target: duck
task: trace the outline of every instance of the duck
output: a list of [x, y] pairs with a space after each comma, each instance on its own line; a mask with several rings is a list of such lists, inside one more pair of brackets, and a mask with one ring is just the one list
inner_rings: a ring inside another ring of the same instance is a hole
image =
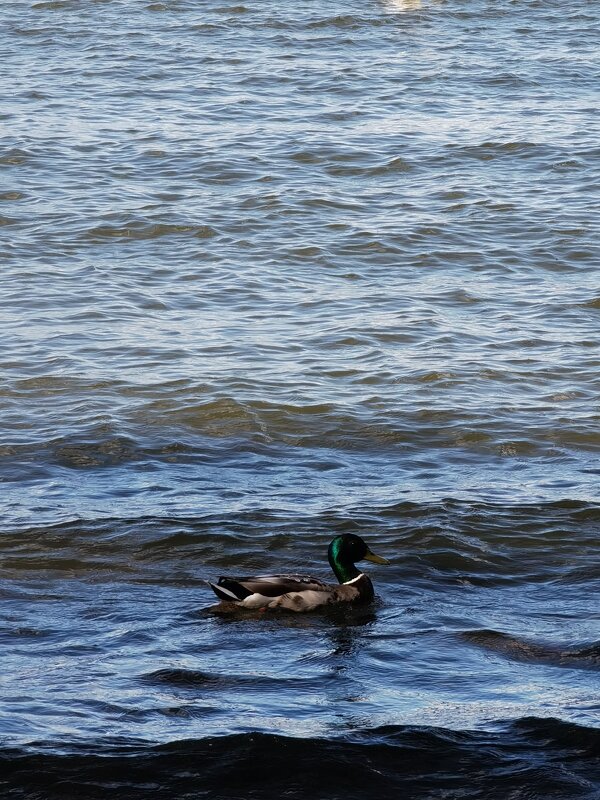
[[328, 549], [329, 563], [339, 583], [329, 584], [308, 575], [293, 574], [262, 575], [250, 577], [237, 577], [221, 576], [216, 583], [208, 582], [215, 594], [221, 602], [215, 609], [232, 610], [236, 608], [265, 610], [283, 610], [297, 612], [309, 612], [321, 607], [346, 603], [367, 603], [374, 599], [374, 590], [370, 578], [356, 567], [356, 562], [364, 560], [383, 565], [390, 564], [388, 560], [372, 552], [364, 540], [358, 535], [347, 533], [336, 536], [331, 542]]

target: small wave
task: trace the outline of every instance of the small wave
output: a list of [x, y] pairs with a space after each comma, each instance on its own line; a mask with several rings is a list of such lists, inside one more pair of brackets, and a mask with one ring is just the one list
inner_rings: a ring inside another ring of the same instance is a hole
[[409, 727], [392, 727], [358, 731], [350, 736], [329, 739], [288, 737], [255, 733], [179, 741], [154, 747], [122, 742], [100, 748], [87, 745], [57, 747], [55, 752], [6, 748], [0, 751], [1, 785], [16, 797], [42, 796], [47, 800], [69, 800], [80, 797], [99, 798], [117, 795], [123, 800], [144, 800], [151, 794], [156, 797], [209, 796], [214, 800], [236, 797], [258, 800], [283, 797], [300, 800], [310, 796], [357, 798], [450, 797], [454, 800], [483, 797], [570, 800], [576, 796], [585, 800], [595, 799], [600, 731], [552, 720], [525, 718], [497, 732], [453, 732], [440, 729]]
[[182, 223], [163, 223], [139, 220], [133, 220], [127, 223], [119, 225], [111, 225], [107, 224], [95, 227], [86, 232], [85, 238], [94, 241], [101, 241], [113, 238], [119, 239], [142, 240], [158, 238], [165, 236], [180, 235], [187, 235], [202, 239], [211, 238], [217, 235], [217, 231], [209, 225], [198, 225]]
[[32, 9], [37, 10], [74, 10], [78, 8], [77, 3], [73, 0], [45, 0], [47, 1], [35, 3], [32, 7]]
[[583, 306], [589, 308], [596, 310], [600, 310], [600, 297], [596, 297], [584, 303]]
[[337, 28], [342, 29], [354, 29], [359, 27], [364, 24], [362, 18], [353, 14], [339, 15], [320, 19], [307, 24], [307, 29]]
[[[110, 518], [86, 521], [72, 520], [56, 524], [2, 531], [4, 575], [14, 570], [21, 580], [24, 571], [51, 571], [82, 576], [173, 581], [175, 576], [193, 587], [202, 584], [202, 577], [228, 570], [282, 569], [294, 571], [301, 556], [320, 574], [324, 567], [324, 553], [330, 531], [362, 533], [367, 539], [375, 529], [382, 551], [401, 556], [400, 572], [390, 580], [419, 585], [470, 586], [524, 585], [532, 582], [593, 587], [596, 576], [592, 564], [598, 550], [597, 527], [600, 513], [597, 504], [569, 501], [508, 507], [498, 504], [461, 502], [448, 499], [440, 503], [403, 502], [382, 506], [360, 505], [343, 510], [295, 514], [266, 509], [209, 511], [193, 516]], [[377, 582], [386, 582], [388, 574], [380, 574]]]
[[0, 156], [0, 165], [15, 166], [19, 166], [30, 161], [31, 157], [30, 153], [24, 150], [18, 148], [14, 148], [7, 151], [7, 152]]
[[[201, 688], [238, 688], [245, 687], [255, 691], [265, 690], [314, 688], [315, 682], [310, 679], [282, 676], [281, 677], [265, 676], [258, 674], [239, 675], [235, 674], [216, 674], [195, 670], [176, 668], [165, 668], [141, 676], [142, 681], [152, 683], [161, 683], [188, 689]], [[324, 677], [320, 676], [319, 681], [322, 686]]]
[[251, 10], [247, 6], [239, 4], [237, 5], [225, 6], [214, 9], [215, 13], [240, 14], [247, 13]]
[[170, 669], [166, 668], [149, 673], [142, 676], [142, 680], [152, 683], [163, 683], [171, 685], [186, 687], [209, 686], [220, 686], [228, 682], [228, 678], [196, 670], [178, 669]]
[[505, 142], [488, 141], [472, 146], [462, 146], [450, 145], [449, 150], [458, 152], [463, 156], [468, 158], [471, 157], [478, 160], [487, 161], [498, 158], [516, 157], [527, 158], [545, 156], [549, 156], [553, 151], [549, 146], [526, 141], [511, 141]]
[[479, 630], [463, 632], [460, 637], [469, 643], [485, 648], [512, 659], [572, 668], [596, 669], [600, 664], [600, 643], [565, 648], [560, 645], [531, 641], [493, 630]]

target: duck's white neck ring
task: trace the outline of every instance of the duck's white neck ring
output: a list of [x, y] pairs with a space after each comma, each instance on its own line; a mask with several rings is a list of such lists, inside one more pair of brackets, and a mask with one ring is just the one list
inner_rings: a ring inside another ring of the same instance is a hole
[[365, 574], [361, 573], [359, 575], [352, 579], [343, 583], [342, 585], [350, 585], [360, 580], [364, 575]]

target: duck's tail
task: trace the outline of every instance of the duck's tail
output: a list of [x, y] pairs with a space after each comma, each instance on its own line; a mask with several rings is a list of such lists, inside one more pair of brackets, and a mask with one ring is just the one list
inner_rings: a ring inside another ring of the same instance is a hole
[[234, 580], [226, 577], [220, 577], [217, 584], [209, 582], [209, 584], [216, 595], [219, 599], [228, 602], [239, 602], [243, 600], [252, 593], [241, 584]]

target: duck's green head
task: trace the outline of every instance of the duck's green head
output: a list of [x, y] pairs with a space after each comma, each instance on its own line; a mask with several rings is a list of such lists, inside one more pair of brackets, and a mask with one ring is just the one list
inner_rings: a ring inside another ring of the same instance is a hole
[[362, 560], [367, 560], [379, 564], [389, 564], [389, 561], [373, 553], [361, 537], [354, 534], [343, 534], [334, 538], [329, 546], [328, 555], [329, 562], [339, 582], [344, 583], [358, 576], [361, 572], [356, 568], [355, 563]]

